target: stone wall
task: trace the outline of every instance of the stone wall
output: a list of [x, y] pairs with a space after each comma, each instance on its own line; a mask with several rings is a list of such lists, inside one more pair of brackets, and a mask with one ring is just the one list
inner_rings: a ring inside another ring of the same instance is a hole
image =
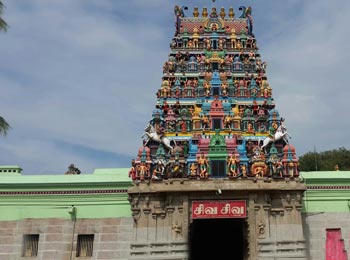
[[316, 260], [325, 259], [326, 247], [326, 229], [330, 229], [337, 228], [341, 229], [342, 237], [344, 240], [345, 248], [347, 251], [348, 256], [350, 256], [350, 243], [349, 239], [350, 235], [350, 217], [349, 213], [345, 212], [342, 213], [338, 212], [316, 212], [312, 213], [303, 213], [304, 229], [305, 236], [307, 240], [309, 252], [308, 260]]
[[[81, 259], [76, 257], [77, 239], [78, 234], [95, 234], [94, 241], [93, 255], [90, 259], [111, 259], [126, 260], [130, 259], [130, 248], [136, 247], [143, 252], [147, 246], [150, 251], [153, 244], [134, 244], [131, 246], [133, 238], [133, 218], [85, 219], [77, 219], [74, 229], [74, 221], [65, 219], [28, 219], [20, 221], [6, 221], [0, 222], [0, 260], [16, 260], [20, 259], [22, 248], [24, 234], [40, 234], [39, 240], [38, 257], [27, 257], [24, 259], [49, 260], [60, 260]], [[349, 246], [350, 226], [350, 222], [349, 213], [320, 213], [303, 213], [303, 225], [308, 251], [308, 260], [314, 260], [325, 259], [326, 229], [331, 228], [340, 228], [345, 242], [345, 248], [349, 256], [350, 250]], [[167, 250], [167, 246], [171, 246], [173, 251], [176, 247], [171, 243], [164, 243], [162, 248], [153, 248], [153, 250]], [[290, 225], [288, 230], [292, 231], [292, 225]], [[134, 254], [131, 258], [137, 258]], [[184, 246], [181, 243], [177, 246]], [[73, 238], [73, 248], [72, 245], [72, 236]], [[151, 257], [149, 253], [148, 260]]]
[[77, 219], [76, 221], [67, 219], [27, 219], [19, 221], [4, 221], [0, 222], [0, 260], [16, 260], [21, 258], [23, 239], [23, 234], [39, 234], [38, 257], [27, 257], [24, 259], [49, 260], [61, 260], [82, 259], [76, 257], [77, 240], [78, 234], [94, 234], [93, 252], [93, 256], [88, 258], [92, 260], [97, 259], [113, 259], [128, 260], [130, 252], [130, 245], [132, 237], [133, 223], [132, 218], [109, 218], [105, 219]]
[[[254, 206], [256, 214], [255, 226], [257, 227], [256, 234], [258, 234], [258, 250], [259, 260], [278, 260], [301, 259], [306, 260], [307, 251], [306, 244], [306, 239], [303, 233], [301, 211], [301, 198], [300, 193], [287, 192], [283, 194], [265, 194], [260, 196], [260, 200], [256, 202]], [[262, 233], [259, 229], [263, 229]], [[266, 196], [268, 197], [266, 202]]]

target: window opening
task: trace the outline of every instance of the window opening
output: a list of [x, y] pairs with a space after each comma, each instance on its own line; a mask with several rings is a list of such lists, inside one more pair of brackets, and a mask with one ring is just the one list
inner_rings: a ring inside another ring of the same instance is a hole
[[219, 96], [220, 92], [219, 94], [219, 88], [217, 87], [213, 87], [213, 96], [217, 96], [215, 95]]
[[39, 234], [25, 234], [27, 235], [23, 235], [23, 241], [22, 256], [25, 257], [34, 257], [38, 255], [38, 248], [39, 238]]
[[76, 256], [79, 257], [91, 257], [93, 253], [93, 248], [94, 234], [88, 234], [86, 235], [78, 235], [77, 250]]
[[217, 129], [221, 129], [221, 119], [213, 119], [213, 130]]
[[226, 168], [225, 161], [219, 160], [213, 160], [215, 161], [211, 161], [211, 177], [225, 177], [226, 175]]

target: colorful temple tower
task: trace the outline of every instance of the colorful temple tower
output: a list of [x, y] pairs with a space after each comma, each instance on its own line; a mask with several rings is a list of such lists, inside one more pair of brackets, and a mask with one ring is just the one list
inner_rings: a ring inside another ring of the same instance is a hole
[[161, 86], [156, 92], [157, 98], [154, 110], [143, 135], [144, 141], [137, 157], [133, 162], [133, 179], [142, 181], [147, 180], [158, 181], [173, 178], [273, 178], [295, 178], [299, 176], [298, 163], [294, 148], [289, 142], [289, 134], [282, 118], [276, 108], [266, 73], [266, 62], [262, 61], [253, 31], [253, 24], [250, 7], [240, 7], [240, 17], [236, 18], [234, 12], [230, 8], [227, 17], [224, 9], [217, 11], [214, 6], [209, 12], [204, 8], [201, 17], [196, 7], [192, 17], [186, 17], [184, 8], [177, 6], [175, 10], [176, 22], [175, 34], [170, 43], [170, 53], [164, 64]]
[[[142, 136], [143, 142], [129, 172], [134, 184], [128, 191], [134, 223], [134, 238], [131, 247], [131, 259], [224, 259], [229, 252], [210, 251], [209, 248], [233, 248], [237, 254], [237, 259], [247, 260], [266, 259], [306, 259], [305, 241], [302, 228], [301, 203], [305, 185], [299, 181], [298, 160], [283, 118], [275, 107], [272, 91], [266, 75], [266, 63], [261, 58], [253, 29], [252, 8], [241, 6], [237, 17], [232, 6], [228, 9], [203, 8], [201, 13], [195, 6], [192, 17], [187, 16], [187, 7], [175, 6], [175, 33], [170, 42], [170, 52], [164, 64], [160, 87], [156, 92], [156, 104]], [[231, 242], [215, 241], [216, 236], [223, 236], [216, 230], [230, 230]], [[209, 239], [211, 245], [203, 247]]]

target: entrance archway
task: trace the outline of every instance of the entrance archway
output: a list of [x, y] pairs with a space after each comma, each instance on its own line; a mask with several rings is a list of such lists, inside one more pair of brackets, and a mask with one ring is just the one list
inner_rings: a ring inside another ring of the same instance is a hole
[[196, 219], [190, 224], [189, 235], [190, 260], [216, 259], [225, 260], [243, 260], [246, 253], [245, 232], [246, 232], [245, 223], [245, 219], [237, 218], [223, 218], [219, 219]]

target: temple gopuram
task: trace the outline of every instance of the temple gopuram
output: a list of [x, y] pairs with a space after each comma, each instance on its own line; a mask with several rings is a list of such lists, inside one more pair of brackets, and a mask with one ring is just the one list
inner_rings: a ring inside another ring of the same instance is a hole
[[176, 7], [176, 32], [170, 44], [171, 51], [163, 67], [162, 83], [156, 94], [157, 100], [149, 122], [143, 135], [144, 141], [134, 161], [130, 175], [134, 181], [157, 181], [175, 178], [205, 179], [210, 178], [246, 178], [297, 179], [299, 175], [297, 159], [294, 146], [289, 143], [290, 136], [282, 118], [276, 108], [266, 74], [266, 62], [262, 61], [252, 29], [253, 24], [250, 7], [241, 7], [242, 14], [237, 19], [231, 7], [227, 17], [224, 8], [218, 12], [214, 6], [209, 14], [205, 7], [200, 17], [197, 7], [193, 13], [193, 17], [186, 17], [181, 7]]
[[237, 10], [212, 7], [211, 9], [195, 7], [191, 17], [186, 7], [175, 6], [175, 32], [170, 42], [170, 52], [164, 63], [160, 86], [156, 91], [155, 106], [145, 127], [140, 148], [128, 174], [134, 184], [128, 191], [134, 222], [134, 237], [131, 246], [131, 259], [233, 259], [227, 256], [233, 254], [236, 259], [252, 260], [261, 259], [306, 259], [305, 239], [303, 233], [301, 212], [302, 196], [306, 188], [299, 178], [298, 160], [283, 118], [276, 109], [272, 88], [268, 81], [266, 64], [260, 55], [258, 45], [253, 30], [252, 8], [243, 6]]

